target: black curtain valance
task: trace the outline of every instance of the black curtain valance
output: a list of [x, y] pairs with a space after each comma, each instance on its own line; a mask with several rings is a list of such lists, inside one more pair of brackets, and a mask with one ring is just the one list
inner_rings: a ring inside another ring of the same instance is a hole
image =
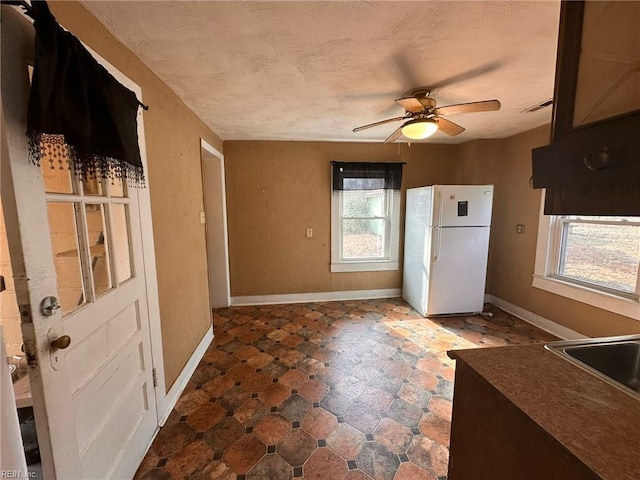
[[96, 61], [76, 37], [62, 28], [51, 14], [46, 1], [33, 0], [30, 14], [33, 18], [36, 32], [34, 69], [29, 99], [27, 122], [30, 158], [33, 163], [39, 165], [41, 161], [49, 162], [52, 168], [62, 168], [65, 163], [81, 178], [98, 177], [126, 180], [132, 186], [144, 186], [144, 172], [139, 150], [137, 130], [137, 112], [140, 105], [135, 93], [123, 86], [103, 67]]
[[396, 190], [400, 190], [402, 178], [402, 169], [403, 163], [352, 162], [332, 162], [333, 170], [333, 190], [374, 190], [379, 189]]

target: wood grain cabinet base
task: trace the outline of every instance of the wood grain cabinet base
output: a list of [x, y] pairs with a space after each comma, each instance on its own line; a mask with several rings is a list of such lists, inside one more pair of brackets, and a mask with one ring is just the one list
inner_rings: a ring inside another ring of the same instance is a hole
[[556, 480], [581, 480], [602, 478], [595, 474], [481, 376], [461, 360], [457, 359], [454, 396], [448, 480]]

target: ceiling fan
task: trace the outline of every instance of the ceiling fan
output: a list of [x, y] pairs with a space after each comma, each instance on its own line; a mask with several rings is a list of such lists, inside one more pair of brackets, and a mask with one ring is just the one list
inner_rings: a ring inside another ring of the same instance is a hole
[[441, 107], [436, 107], [436, 100], [430, 96], [430, 90], [426, 89], [413, 90], [407, 97], [394, 100], [405, 109], [406, 115], [383, 120], [352, 129], [354, 133], [370, 128], [392, 122], [405, 120], [405, 122], [392, 133], [383, 143], [392, 143], [403, 135], [411, 140], [424, 139], [432, 135], [439, 130], [450, 136], [454, 136], [466, 131], [463, 127], [442, 117], [450, 114], [495, 111], [500, 109], [501, 105], [498, 100], [491, 100], [452, 105]]

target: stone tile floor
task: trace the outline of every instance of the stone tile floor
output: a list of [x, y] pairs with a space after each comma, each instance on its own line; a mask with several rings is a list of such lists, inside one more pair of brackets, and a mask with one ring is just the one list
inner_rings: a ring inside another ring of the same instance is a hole
[[293, 478], [343, 480], [440, 480], [446, 478], [455, 362], [446, 357], [446, 350], [550, 341], [556, 338], [516, 318], [512, 326], [496, 325], [479, 316], [425, 319], [401, 299], [371, 300], [229, 308], [214, 311], [214, 341], [207, 351], [179, 401], [140, 466], [135, 479], [162, 479], [283, 480]]

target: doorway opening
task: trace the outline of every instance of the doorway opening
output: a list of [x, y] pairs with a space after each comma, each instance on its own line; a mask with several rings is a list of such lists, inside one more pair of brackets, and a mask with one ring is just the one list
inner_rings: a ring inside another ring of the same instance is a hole
[[201, 157], [203, 184], [205, 229], [208, 265], [208, 272], [211, 308], [223, 308], [230, 306], [230, 282], [226, 198], [225, 180], [224, 155], [205, 141], [201, 139]]
[[[37, 437], [32, 397], [29, 382], [27, 361], [22, 346], [21, 320], [16, 297], [11, 260], [9, 255], [8, 244], [2, 205], [0, 200], [0, 328], [2, 328], [2, 339], [10, 374], [22, 441], [22, 448], [27, 465], [28, 471], [31, 478], [43, 478], [39, 446]], [[1, 441], [11, 441], [18, 440], [3, 437]], [[1, 359], [0, 363], [4, 367], [5, 359]], [[16, 444], [15, 448], [19, 448]]]

